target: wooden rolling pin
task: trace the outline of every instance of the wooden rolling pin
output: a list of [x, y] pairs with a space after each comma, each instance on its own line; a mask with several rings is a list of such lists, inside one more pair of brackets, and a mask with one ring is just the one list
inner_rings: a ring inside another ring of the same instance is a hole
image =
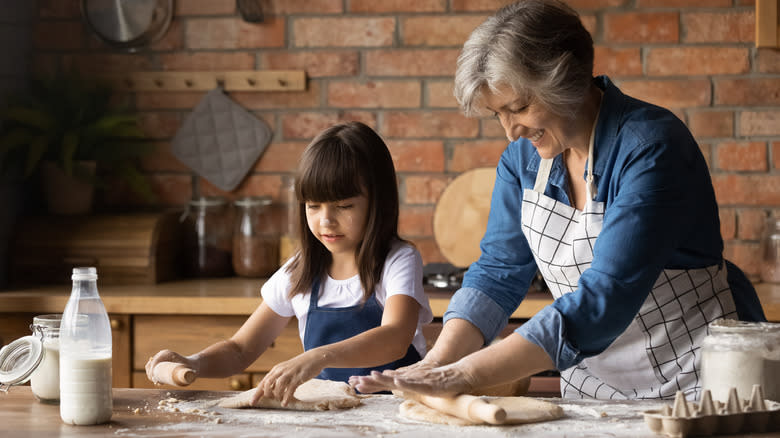
[[186, 386], [192, 383], [196, 377], [195, 371], [182, 364], [173, 362], [160, 362], [153, 368], [154, 383], [161, 384], [165, 384], [177, 386]]
[[490, 424], [503, 424], [507, 417], [506, 411], [501, 407], [490, 403], [479, 397], [464, 394], [451, 398], [447, 398], [430, 396], [408, 391], [393, 391], [396, 395], [419, 402], [429, 407], [444, 413], [475, 422], [486, 422]]

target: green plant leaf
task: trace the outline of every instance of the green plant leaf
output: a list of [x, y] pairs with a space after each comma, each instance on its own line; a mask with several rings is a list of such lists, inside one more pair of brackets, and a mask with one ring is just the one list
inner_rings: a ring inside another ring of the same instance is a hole
[[32, 139], [30, 143], [30, 147], [25, 167], [25, 176], [29, 176], [34, 172], [47, 149], [48, 143], [48, 138], [44, 135], [39, 135]]
[[62, 139], [61, 153], [60, 158], [62, 167], [65, 174], [69, 176], [73, 176], [73, 163], [75, 154], [79, 144], [79, 134], [77, 129], [72, 129], [65, 133]]

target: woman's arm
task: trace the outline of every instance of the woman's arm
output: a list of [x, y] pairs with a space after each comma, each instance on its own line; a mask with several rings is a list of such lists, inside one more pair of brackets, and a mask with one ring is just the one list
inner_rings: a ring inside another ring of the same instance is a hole
[[258, 385], [253, 402], [265, 395], [281, 400], [283, 405], [289, 403], [296, 389], [301, 383], [314, 377], [325, 368], [357, 368], [379, 366], [400, 359], [406, 354], [416, 331], [420, 306], [412, 296], [397, 294], [389, 297], [386, 301], [380, 326], [366, 331], [345, 340], [311, 349], [287, 361], [276, 364]]
[[209, 346], [197, 353], [186, 357], [169, 350], [162, 350], [149, 360], [146, 365], [147, 376], [154, 381], [154, 367], [160, 362], [172, 362], [181, 363], [195, 371], [197, 377], [203, 377], [210, 378], [231, 376], [244, 370], [264, 352], [278, 336], [291, 318], [278, 316], [264, 301], [253, 313], [236, 333], [228, 340], [223, 340]]

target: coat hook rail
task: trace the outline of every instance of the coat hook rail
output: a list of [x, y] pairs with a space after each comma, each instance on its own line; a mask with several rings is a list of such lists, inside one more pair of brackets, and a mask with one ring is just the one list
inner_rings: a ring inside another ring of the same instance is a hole
[[302, 91], [306, 89], [306, 76], [304, 71], [294, 70], [277, 70], [255, 71], [248, 71], [190, 72], [135, 72], [124, 74], [105, 75], [107, 79], [113, 82], [120, 88], [127, 91], [205, 91], [220, 87], [227, 91]]

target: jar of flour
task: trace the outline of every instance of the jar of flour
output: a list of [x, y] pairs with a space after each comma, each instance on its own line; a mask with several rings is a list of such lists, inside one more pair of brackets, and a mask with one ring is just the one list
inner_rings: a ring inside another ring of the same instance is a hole
[[727, 403], [730, 388], [736, 388], [739, 398], [750, 399], [753, 384], [762, 385], [765, 399], [780, 400], [780, 323], [749, 322], [725, 319], [719, 319], [709, 324], [708, 336], [704, 339], [701, 349], [701, 365], [702, 389], [711, 391], [712, 398]]

